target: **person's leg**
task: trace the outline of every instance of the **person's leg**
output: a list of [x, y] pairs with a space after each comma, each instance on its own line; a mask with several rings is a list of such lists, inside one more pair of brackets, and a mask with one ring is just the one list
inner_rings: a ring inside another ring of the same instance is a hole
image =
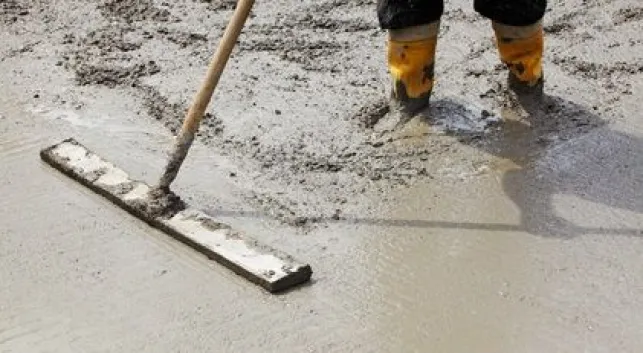
[[394, 108], [398, 109], [403, 113], [411, 115], [428, 106], [433, 87], [434, 75], [434, 60], [436, 49], [440, 18], [443, 13], [443, 0], [378, 0], [378, 17], [381, 28], [388, 30], [388, 43], [387, 54], [388, 66], [392, 82], [392, 97]]
[[542, 60], [544, 44], [542, 20], [544, 16], [548, 0], [475, 0], [474, 6], [476, 11], [492, 21], [497, 46], [501, 61], [510, 69], [510, 82], [515, 89], [521, 86], [528, 87], [539, 86], [543, 80]]
[[418, 26], [404, 29], [390, 30], [388, 44], [388, 64], [392, 82], [392, 96], [394, 103], [398, 104], [407, 113], [412, 114], [426, 107], [429, 103], [434, 81], [434, 59], [436, 50], [439, 21], [431, 24]]

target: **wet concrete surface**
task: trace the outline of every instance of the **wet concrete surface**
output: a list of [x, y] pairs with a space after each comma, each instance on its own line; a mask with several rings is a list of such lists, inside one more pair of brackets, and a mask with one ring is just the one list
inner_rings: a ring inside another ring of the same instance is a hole
[[258, 3], [217, 91], [200, 136], [177, 179], [175, 191], [189, 203], [275, 247], [308, 261], [316, 271], [311, 285], [278, 297], [269, 295], [140, 222], [39, 162], [38, 149], [72, 136], [139, 179], [152, 183], [159, 177], [175, 132], [227, 21], [233, 1], [178, 1], [171, 4], [151, 1], [39, 2], [13, 0], [0, 3], [0, 190], [0, 350], [9, 352], [80, 351], [378, 352], [418, 351], [535, 352], [550, 351], [638, 352], [641, 346], [641, 253], [643, 232], [643, 129], [640, 112], [643, 89], [641, 14], [639, 1], [553, 1], [547, 20], [546, 97], [541, 103], [517, 100], [504, 89], [505, 70], [497, 63], [489, 24], [475, 15], [467, 1], [451, 1], [447, 7], [438, 56], [436, 96], [428, 120], [414, 120], [393, 131], [387, 131], [387, 116], [373, 104], [386, 95], [385, 36], [375, 25], [374, 1], [286, 1]]

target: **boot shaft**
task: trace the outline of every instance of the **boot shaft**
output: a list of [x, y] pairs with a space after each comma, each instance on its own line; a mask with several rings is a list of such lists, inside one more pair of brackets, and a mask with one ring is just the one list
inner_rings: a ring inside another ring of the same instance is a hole
[[544, 48], [543, 27], [541, 22], [528, 26], [510, 26], [501, 24], [494, 22], [493, 27], [496, 39], [496, 43], [501, 61], [508, 67], [512, 75], [520, 82], [528, 86], [533, 86], [537, 84], [541, 81], [543, 75], [542, 70], [542, 60]]
[[439, 21], [431, 24], [389, 31], [388, 46], [388, 62], [389, 70], [392, 80], [392, 97], [403, 105], [414, 106], [413, 111], [427, 105], [433, 88], [434, 80], [434, 64], [439, 26]]

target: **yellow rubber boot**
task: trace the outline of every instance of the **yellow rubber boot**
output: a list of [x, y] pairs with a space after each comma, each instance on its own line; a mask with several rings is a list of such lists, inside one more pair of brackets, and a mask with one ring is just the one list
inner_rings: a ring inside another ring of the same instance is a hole
[[542, 23], [541, 22], [528, 26], [510, 26], [497, 23], [492, 23], [496, 38], [496, 43], [499, 53], [501, 61], [508, 67], [511, 73], [518, 82], [526, 86], [531, 87], [535, 86], [542, 82], [543, 77], [542, 66], [542, 59], [544, 47], [543, 28]]
[[428, 106], [434, 82], [434, 61], [437, 43], [437, 38], [439, 22], [427, 25], [389, 31], [388, 50], [388, 64], [392, 82], [392, 98], [406, 113], [414, 113]]

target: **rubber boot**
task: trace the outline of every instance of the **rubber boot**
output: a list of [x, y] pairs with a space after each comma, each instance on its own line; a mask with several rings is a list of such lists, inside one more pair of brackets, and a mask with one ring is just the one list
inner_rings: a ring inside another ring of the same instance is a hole
[[509, 69], [509, 87], [518, 93], [525, 93], [542, 92], [544, 78], [542, 66], [542, 60], [544, 45], [542, 22], [527, 26], [513, 26], [505, 25], [494, 22], [493, 27], [496, 39], [496, 43], [501, 60]]
[[392, 82], [391, 103], [392, 110], [396, 110], [409, 117], [428, 107], [434, 82], [434, 63], [439, 25], [439, 21], [431, 24], [389, 31], [388, 48], [388, 64]]

